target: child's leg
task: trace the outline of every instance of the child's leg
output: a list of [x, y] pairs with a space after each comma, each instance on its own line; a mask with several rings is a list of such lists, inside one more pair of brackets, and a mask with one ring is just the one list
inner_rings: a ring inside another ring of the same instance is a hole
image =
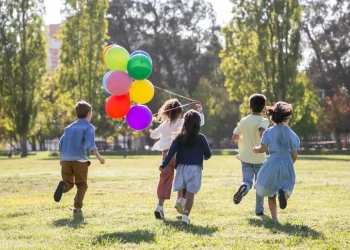
[[186, 199], [186, 191], [187, 193], [186, 189], [184, 189], [179, 191], [178, 190], [178, 194], [177, 199], [183, 198]]
[[184, 173], [186, 185], [186, 200], [184, 212], [184, 215], [189, 216], [190, 213], [194, 202], [194, 195], [198, 193], [201, 187], [202, 177], [202, 166], [190, 165], [191, 166], [186, 166]]
[[[264, 197], [260, 196], [257, 193], [256, 196], [256, 202], [255, 213], [258, 215], [263, 215], [264, 209]], [[254, 164], [253, 170], [255, 178], [254, 179], [256, 184], [257, 177], [259, 172], [262, 165], [263, 164]]]
[[[160, 178], [157, 190], [157, 193], [159, 201], [158, 206], [163, 206], [165, 200], [170, 199], [172, 189], [172, 185], [174, 177], [175, 157], [174, 157], [164, 171], [160, 173]], [[163, 151], [163, 158], [164, 158], [167, 152], [168, 151]]]
[[74, 177], [73, 166], [71, 161], [61, 161], [60, 166], [61, 164], [61, 173], [62, 179], [64, 182], [64, 188], [63, 192], [65, 193], [70, 191], [74, 186]]
[[277, 207], [276, 196], [272, 197], [268, 197], [268, 202], [271, 213], [272, 219], [276, 222], [278, 222], [277, 213]]
[[184, 212], [185, 215], [189, 216], [190, 213], [193, 206], [194, 200], [194, 195], [196, 194], [187, 191], [186, 194], [186, 200]]
[[82, 209], [84, 197], [88, 187], [87, 183], [88, 169], [90, 162], [84, 162], [74, 161], [73, 163], [73, 167], [75, 178], [75, 183], [77, 187], [77, 193], [74, 200], [74, 208], [78, 210]]
[[74, 186], [74, 174], [71, 161], [61, 161], [60, 163], [61, 167], [61, 171], [62, 181], [60, 181], [54, 193], [54, 199], [57, 203], [58, 202], [61, 200], [62, 196], [63, 193], [67, 192], [73, 188]]
[[239, 204], [244, 196], [248, 193], [252, 186], [254, 177], [253, 164], [246, 163], [242, 162], [242, 183], [240, 187], [236, 193], [235, 194], [233, 198], [235, 204]]

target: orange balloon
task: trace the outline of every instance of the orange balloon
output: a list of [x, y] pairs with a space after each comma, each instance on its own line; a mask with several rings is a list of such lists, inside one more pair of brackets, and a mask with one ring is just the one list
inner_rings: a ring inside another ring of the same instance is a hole
[[105, 56], [108, 50], [113, 47], [117, 45], [114, 44], [112, 45], [110, 45], [105, 48], [102, 54], [102, 59], [104, 64], [106, 65]]
[[129, 111], [131, 106], [131, 102], [130, 97], [128, 92], [127, 94], [119, 96], [117, 96], [113, 95], [109, 97], [106, 103], [105, 108], [106, 112], [111, 118], [116, 119], [122, 118], [126, 116]]

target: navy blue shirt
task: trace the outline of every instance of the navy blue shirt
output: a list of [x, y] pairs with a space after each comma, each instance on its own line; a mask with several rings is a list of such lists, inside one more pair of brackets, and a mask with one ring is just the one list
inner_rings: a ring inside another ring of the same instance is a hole
[[59, 151], [61, 154], [61, 161], [69, 161], [88, 160], [86, 152], [87, 147], [90, 151], [97, 150], [95, 143], [95, 129], [93, 125], [84, 119], [80, 119], [75, 122], [71, 124], [66, 127], [64, 133], [59, 142]]
[[180, 142], [174, 140], [169, 150], [169, 151], [165, 157], [163, 162], [160, 167], [164, 168], [168, 165], [175, 154], [176, 154], [176, 162], [175, 169], [179, 164], [186, 165], [203, 165], [203, 159], [208, 160], [212, 156], [212, 152], [206, 138], [203, 134], [199, 134], [196, 141], [195, 145], [186, 145]]

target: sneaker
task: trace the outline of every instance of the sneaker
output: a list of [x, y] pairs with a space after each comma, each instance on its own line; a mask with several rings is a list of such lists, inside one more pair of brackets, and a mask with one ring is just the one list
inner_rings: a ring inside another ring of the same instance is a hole
[[182, 218], [182, 220], [181, 220], [183, 224], [188, 225], [190, 225], [190, 220], [187, 215], [183, 215]]
[[71, 209], [74, 216], [81, 216], [82, 214], [82, 210], [81, 209], [77, 209], [73, 208]]
[[243, 197], [244, 196], [247, 189], [247, 186], [245, 185], [241, 185], [237, 192], [236, 193], [233, 198], [233, 200], [235, 204], [239, 204], [241, 201]]
[[184, 214], [184, 210], [186, 199], [182, 198], [179, 198], [175, 203], [175, 207], [178, 212], [178, 213], [183, 215]]
[[287, 206], [287, 201], [285, 191], [281, 190], [279, 190], [278, 201], [279, 199], [279, 204], [281, 209], [285, 209]]
[[163, 207], [159, 205], [157, 205], [155, 209], [154, 214], [156, 219], [164, 219], [164, 214]]
[[262, 212], [255, 214], [260, 217], [267, 216], [263, 213], [265, 212]]
[[54, 194], [54, 199], [57, 203], [58, 202], [61, 200], [64, 189], [65, 186], [64, 181], [60, 181], [58, 185]]

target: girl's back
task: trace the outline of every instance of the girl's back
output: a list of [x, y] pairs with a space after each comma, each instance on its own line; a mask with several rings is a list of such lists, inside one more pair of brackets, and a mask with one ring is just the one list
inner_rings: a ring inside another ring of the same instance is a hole
[[264, 132], [262, 140], [262, 144], [267, 145], [268, 145], [269, 150], [270, 154], [277, 153], [285, 153], [289, 154], [293, 151], [297, 150], [299, 146], [299, 139], [297, 135], [291, 130], [289, 126], [285, 124], [280, 124], [282, 125], [276, 125], [268, 129]]

